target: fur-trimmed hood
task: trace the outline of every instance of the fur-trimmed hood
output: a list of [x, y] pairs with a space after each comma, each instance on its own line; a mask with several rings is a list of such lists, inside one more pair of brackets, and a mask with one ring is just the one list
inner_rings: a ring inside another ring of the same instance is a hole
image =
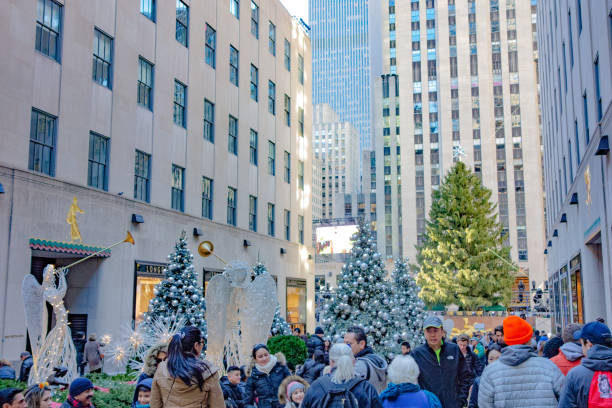
[[306, 380], [299, 376], [295, 375], [292, 375], [285, 378], [281, 383], [278, 389], [278, 399], [281, 404], [285, 405], [288, 401], [286, 394], [288, 385], [292, 382], [296, 381], [301, 383], [305, 386], [304, 391], [305, 394], [310, 386]]
[[159, 343], [148, 350], [145, 356], [143, 364], [142, 371], [144, 373], [151, 378], [153, 378], [155, 374], [158, 364], [156, 358], [159, 352], [168, 353], [168, 344], [164, 343]]

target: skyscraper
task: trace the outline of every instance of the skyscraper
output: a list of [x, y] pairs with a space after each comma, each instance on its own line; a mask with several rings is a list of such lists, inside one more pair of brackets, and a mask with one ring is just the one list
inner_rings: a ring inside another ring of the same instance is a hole
[[347, 1], [329, 0], [309, 0], [309, 21], [311, 29], [313, 82], [313, 104], [328, 104], [338, 115], [341, 121], [349, 121], [360, 133], [360, 145], [362, 150], [371, 150], [371, 111], [372, 91], [371, 87], [373, 76], [380, 74], [380, 13], [378, 1], [362, 0]]
[[544, 278], [544, 228], [542, 176], [538, 98], [538, 80], [536, 72], [535, 2], [511, 0], [414, 0], [402, 2], [386, 0], [382, 16], [382, 34], [383, 69], [387, 74], [377, 78], [375, 120], [378, 191], [377, 223], [379, 247], [387, 257], [407, 256], [414, 260], [415, 246], [423, 238], [432, 192], [438, 188], [447, 170], [460, 159], [470, 166], [493, 193], [492, 199], [498, 203], [499, 218], [512, 251], [512, 257], [531, 278], [541, 284]]

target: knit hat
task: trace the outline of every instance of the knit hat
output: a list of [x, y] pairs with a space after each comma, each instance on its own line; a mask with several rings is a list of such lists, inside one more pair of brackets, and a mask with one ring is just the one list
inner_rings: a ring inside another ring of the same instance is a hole
[[550, 359], [558, 354], [559, 352], [560, 347], [563, 345], [563, 341], [561, 337], [557, 336], [556, 336], [548, 340], [544, 346], [542, 352], [543, 352], [543, 356], [549, 359]]
[[75, 397], [84, 392], [90, 389], [93, 389], [94, 387], [93, 383], [88, 379], [84, 377], [81, 377], [74, 380], [70, 385], [69, 390], [69, 394], [71, 397]]
[[513, 315], [506, 318], [503, 322], [504, 340], [507, 345], [517, 345], [526, 344], [532, 337], [533, 333], [533, 329], [527, 321], [517, 316]]
[[315, 330], [315, 334], [324, 334], [324, 332], [322, 328], [320, 327], [316, 327]]
[[300, 389], [304, 389], [305, 387], [303, 383], [296, 381], [292, 381], [287, 387], [287, 397], [290, 401], [292, 393]]

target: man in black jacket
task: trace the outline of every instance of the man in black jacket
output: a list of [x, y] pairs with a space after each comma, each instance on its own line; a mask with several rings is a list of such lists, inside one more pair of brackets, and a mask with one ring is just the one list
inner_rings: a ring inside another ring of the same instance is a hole
[[473, 381], [473, 376], [466, 364], [462, 353], [456, 344], [444, 341], [443, 337], [442, 320], [436, 316], [431, 316], [426, 318], [423, 325], [426, 343], [416, 348], [411, 354], [420, 368], [419, 384], [422, 388], [434, 393], [440, 400], [444, 408], [462, 408], [466, 403], [470, 386]]
[[316, 350], [324, 351], [324, 343], [323, 338], [324, 332], [321, 327], [316, 327], [314, 335], [310, 336], [307, 343], [308, 356], [311, 358]]
[[227, 408], [243, 408], [242, 401], [244, 397], [241, 387], [241, 372], [239, 367], [235, 366], [230, 366], [227, 371], [227, 376], [223, 376], [220, 380], [220, 384], [222, 389]]
[[476, 377], [481, 375], [484, 368], [483, 364], [481, 366], [481, 361], [476, 355], [470, 348], [468, 344], [469, 342], [469, 338], [467, 334], [460, 334], [457, 339], [457, 344], [461, 352], [464, 357], [466, 364], [474, 376]]

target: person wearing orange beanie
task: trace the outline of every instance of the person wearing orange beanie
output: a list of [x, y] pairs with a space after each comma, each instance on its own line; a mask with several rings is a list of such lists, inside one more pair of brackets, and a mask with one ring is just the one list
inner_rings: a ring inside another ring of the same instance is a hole
[[564, 386], [565, 377], [556, 365], [546, 358], [535, 355], [532, 341], [533, 329], [527, 321], [517, 316], [510, 316], [503, 320], [504, 340], [508, 346], [504, 348], [499, 359], [485, 368], [480, 380], [478, 398], [478, 408], [488, 408], [509, 406], [548, 408], [556, 408]]

